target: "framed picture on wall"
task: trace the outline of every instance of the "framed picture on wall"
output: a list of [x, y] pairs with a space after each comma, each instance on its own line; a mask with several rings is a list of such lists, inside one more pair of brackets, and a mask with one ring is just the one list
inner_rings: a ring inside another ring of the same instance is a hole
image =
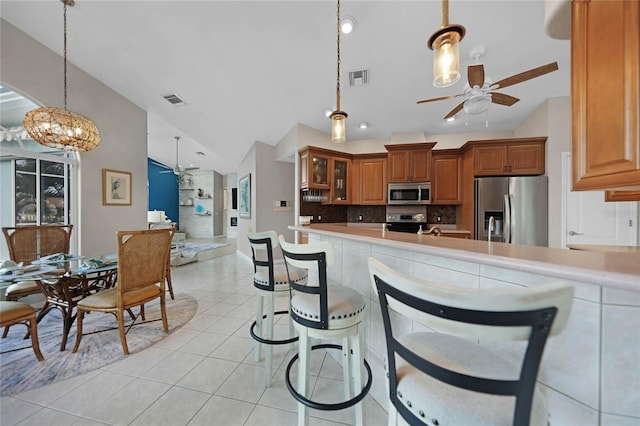
[[251, 218], [251, 175], [249, 174], [239, 180], [238, 202], [239, 218]]
[[132, 198], [131, 194], [132, 186], [132, 175], [128, 172], [106, 169], [102, 169], [103, 205], [128, 206], [132, 205]]

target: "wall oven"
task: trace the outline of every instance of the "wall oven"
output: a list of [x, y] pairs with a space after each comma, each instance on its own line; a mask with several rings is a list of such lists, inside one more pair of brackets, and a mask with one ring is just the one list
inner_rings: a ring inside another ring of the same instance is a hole
[[388, 196], [387, 201], [388, 205], [422, 205], [431, 204], [431, 182], [426, 182], [422, 183], [388, 183]]

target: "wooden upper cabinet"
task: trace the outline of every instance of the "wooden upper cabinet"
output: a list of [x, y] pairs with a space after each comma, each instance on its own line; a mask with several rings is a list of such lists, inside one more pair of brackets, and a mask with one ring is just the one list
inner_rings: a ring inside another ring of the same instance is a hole
[[544, 138], [526, 138], [509, 140], [479, 141], [474, 141], [474, 176], [498, 176], [521, 175], [540, 175], [545, 173], [545, 147], [546, 137]]
[[352, 162], [353, 161], [349, 158], [331, 156], [330, 176], [331, 188], [327, 203], [332, 204], [351, 204], [353, 196], [350, 185]]
[[388, 182], [396, 182], [400, 183], [407, 182], [426, 182], [431, 180], [430, 167], [431, 167], [432, 149], [436, 142], [430, 142], [428, 143], [404, 144], [384, 145], [388, 152], [387, 156], [388, 162]]
[[462, 158], [459, 150], [437, 150], [433, 151], [432, 170], [432, 204], [456, 205], [462, 203], [461, 189], [462, 163]]
[[300, 188], [304, 190], [308, 189], [313, 190], [320, 190], [325, 200], [321, 201], [325, 204], [351, 204], [354, 196], [352, 189], [352, 155], [347, 153], [340, 152], [312, 146], [308, 146], [299, 150], [300, 162]]
[[331, 157], [329, 154], [315, 151], [309, 148], [305, 148], [299, 152], [300, 156], [300, 185], [302, 189], [315, 189], [326, 190], [330, 189], [330, 177]]
[[617, 1], [573, 0], [572, 7], [571, 71], [572, 75], [572, 138], [573, 190], [616, 189], [640, 189], [640, 144], [638, 124], [640, 113], [639, 101], [640, 61], [640, 1]]
[[381, 154], [363, 154], [354, 156], [354, 164], [358, 164], [354, 169], [354, 176], [357, 183], [357, 192], [355, 204], [370, 205], [386, 205], [387, 199], [387, 156], [385, 152]]

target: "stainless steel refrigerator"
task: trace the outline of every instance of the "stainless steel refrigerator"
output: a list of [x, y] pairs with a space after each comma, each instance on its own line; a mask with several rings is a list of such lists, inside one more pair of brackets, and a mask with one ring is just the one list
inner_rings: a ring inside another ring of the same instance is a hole
[[524, 245], [548, 246], [548, 180], [546, 176], [521, 176], [519, 177], [496, 177], [476, 178], [474, 198], [475, 204], [475, 239], [496, 241]]

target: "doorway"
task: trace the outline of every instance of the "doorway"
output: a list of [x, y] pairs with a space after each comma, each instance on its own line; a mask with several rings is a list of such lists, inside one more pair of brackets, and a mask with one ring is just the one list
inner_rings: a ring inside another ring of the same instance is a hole
[[571, 191], [572, 183], [571, 152], [562, 152], [562, 200], [561, 247], [565, 248], [569, 244], [632, 246], [638, 246], [638, 202], [604, 202], [604, 191]]

